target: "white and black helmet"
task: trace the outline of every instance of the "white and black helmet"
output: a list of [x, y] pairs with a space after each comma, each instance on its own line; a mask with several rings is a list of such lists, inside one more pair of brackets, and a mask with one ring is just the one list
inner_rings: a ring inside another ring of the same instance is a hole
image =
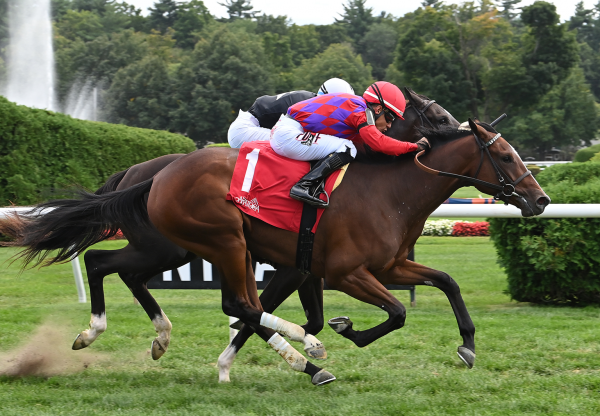
[[337, 78], [331, 78], [323, 83], [319, 89], [317, 95], [329, 94], [338, 93], [346, 93], [354, 95], [355, 93], [351, 85], [347, 82], [341, 79]]

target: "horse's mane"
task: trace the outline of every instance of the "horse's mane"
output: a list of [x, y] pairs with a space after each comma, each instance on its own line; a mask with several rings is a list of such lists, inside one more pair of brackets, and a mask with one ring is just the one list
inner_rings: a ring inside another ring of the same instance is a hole
[[[417, 129], [430, 141], [432, 147], [442, 145], [447, 143], [473, 134], [473, 133], [470, 129], [454, 128], [448, 128], [436, 130], [421, 127]], [[482, 122], [477, 122], [475, 123], [487, 131], [496, 134], [498, 133], [490, 124]]]
[[[432, 147], [440, 146], [450, 142], [473, 134], [470, 129], [452, 128], [446, 128], [437, 130], [421, 127], [417, 129], [430, 141]], [[387, 164], [409, 159], [412, 160], [414, 156], [412, 153], [398, 156], [394, 156], [388, 155], [374, 151], [368, 146], [364, 144], [364, 149], [358, 151], [355, 161], [368, 164]], [[490, 124], [482, 122], [475, 123], [487, 131], [496, 134], [498, 133]]]

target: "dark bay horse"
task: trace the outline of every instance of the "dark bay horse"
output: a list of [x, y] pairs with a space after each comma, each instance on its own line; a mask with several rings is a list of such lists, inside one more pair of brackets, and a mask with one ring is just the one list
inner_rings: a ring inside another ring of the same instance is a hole
[[[76, 350], [89, 346], [107, 327], [103, 286], [104, 277], [117, 272], [136, 298], [154, 324], [158, 335], [152, 343], [151, 354], [153, 359], [159, 359], [166, 351], [170, 341], [171, 323], [145, 285], [154, 275], [177, 268], [196, 258], [195, 254], [179, 247], [164, 237], [152, 226], [140, 226], [127, 224], [121, 229], [129, 244], [120, 250], [88, 250], [84, 256], [90, 290], [91, 306], [90, 328], [83, 331], [78, 335], [73, 345]], [[303, 326], [306, 332], [316, 336], [324, 326], [322, 291], [322, 278], [302, 274], [293, 267], [278, 268], [275, 276], [260, 296], [261, 302], [266, 311], [272, 312], [295, 291], [299, 291], [300, 299], [309, 321]], [[406, 110], [405, 121], [397, 119], [387, 133], [390, 137], [414, 142], [422, 137], [417, 128], [425, 126], [431, 128], [458, 127], [459, 123], [436, 102], [405, 87], [405, 92], [409, 104]], [[163, 156], [134, 166], [111, 177], [106, 184], [94, 193], [99, 194], [117, 190], [123, 190], [152, 177], [183, 154]], [[237, 337], [219, 361], [221, 381], [229, 381], [229, 369], [237, 352], [254, 332], [247, 326]]]
[[[500, 187], [505, 201], [520, 208], [523, 216], [540, 215], [550, 200], [528, 172], [513, 148], [488, 125], [470, 123], [472, 132], [423, 132], [432, 144], [432, 150], [421, 159], [426, 166], [464, 176], [458, 177], [434, 176], [416, 166], [407, 156], [375, 164], [353, 162], [321, 220], [313, 252], [313, 273], [325, 279], [329, 286], [388, 312], [388, 319], [375, 327], [360, 331], [354, 329], [349, 319], [341, 318], [331, 323], [335, 330], [361, 347], [404, 325], [406, 313], [405, 307], [385, 289], [384, 284], [421, 284], [439, 288], [446, 294], [456, 316], [463, 343], [458, 350], [460, 358], [471, 367], [475, 357], [474, 327], [462, 299], [457, 283], [447, 274], [407, 260], [407, 256], [420, 234], [426, 219], [439, 205], [460, 187], [470, 184], [468, 177], [477, 177], [476, 187], [483, 193], [494, 194]], [[44, 261], [49, 250], [58, 249], [57, 255], [46, 263], [64, 261], [125, 224], [144, 224], [148, 217], [161, 233], [179, 246], [213, 263], [222, 277], [222, 303], [224, 312], [250, 326], [296, 370], [310, 374], [314, 385], [335, 380], [331, 374], [309, 362], [278, 334], [283, 334], [293, 341], [303, 342], [309, 355], [317, 355], [323, 346], [299, 326], [264, 312], [259, 301], [251, 265], [251, 255], [292, 267], [295, 263], [297, 234], [279, 229], [243, 214], [225, 199], [238, 153], [232, 149], [214, 148], [187, 155], [170, 164], [154, 178], [122, 191], [102, 195], [84, 194], [82, 200], [63, 200], [39, 205], [37, 209], [56, 208], [47, 214], [14, 218], [21, 244], [27, 247], [23, 254], [25, 262]], [[145, 195], [149, 190], [150, 194], [145, 207]], [[484, 158], [484, 148], [490, 155]]]

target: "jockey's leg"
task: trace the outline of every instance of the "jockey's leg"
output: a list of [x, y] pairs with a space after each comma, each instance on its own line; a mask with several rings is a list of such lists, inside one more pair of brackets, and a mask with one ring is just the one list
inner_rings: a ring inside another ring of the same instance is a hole
[[228, 142], [232, 148], [240, 148], [243, 143], [261, 140], [269, 140], [270, 136], [270, 130], [265, 128], [260, 127], [259, 122], [251, 113], [240, 110], [238, 117], [234, 121], [229, 128], [228, 133]]
[[289, 117], [282, 117], [272, 131], [271, 136], [271, 146], [276, 153], [292, 159], [307, 161], [320, 160], [292, 189], [290, 193], [291, 197], [307, 203], [321, 207], [326, 207], [327, 203], [319, 199], [317, 190], [326, 177], [352, 160], [356, 155], [356, 149], [353, 143], [349, 140], [327, 135], [304, 132], [301, 124]]

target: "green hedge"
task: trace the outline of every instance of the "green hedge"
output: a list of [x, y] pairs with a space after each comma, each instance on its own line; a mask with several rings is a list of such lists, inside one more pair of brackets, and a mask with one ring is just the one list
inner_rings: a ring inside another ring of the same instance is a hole
[[135, 128], [111, 124], [78, 120], [62, 114], [15, 105], [0, 96], [0, 207], [12, 203], [21, 205], [39, 202], [40, 200], [68, 195], [65, 189], [75, 184], [81, 185], [89, 189], [96, 189], [112, 174], [136, 164], [162, 155], [174, 153], [187, 153], [196, 149], [193, 141], [183, 136], [166, 132]]
[[585, 162], [589, 160], [593, 157], [598, 153], [600, 152], [600, 144], [597, 144], [592, 146], [578, 150], [575, 155], [573, 160], [575, 161], [573, 162]]
[[[492, 218], [490, 222], [490, 232], [499, 257], [499, 263], [505, 268], [508, 279], [508, 292], [514, 300], [538, 303], [567, 304], [600, 304], [600, 218], [524, 219], [514, 219]], [[563, 165], [556, 165], [541, 172], [537, 178], [543, 188], [552, 199], [552, 203], [600, 203], [600, 163], [574, 163]]]

